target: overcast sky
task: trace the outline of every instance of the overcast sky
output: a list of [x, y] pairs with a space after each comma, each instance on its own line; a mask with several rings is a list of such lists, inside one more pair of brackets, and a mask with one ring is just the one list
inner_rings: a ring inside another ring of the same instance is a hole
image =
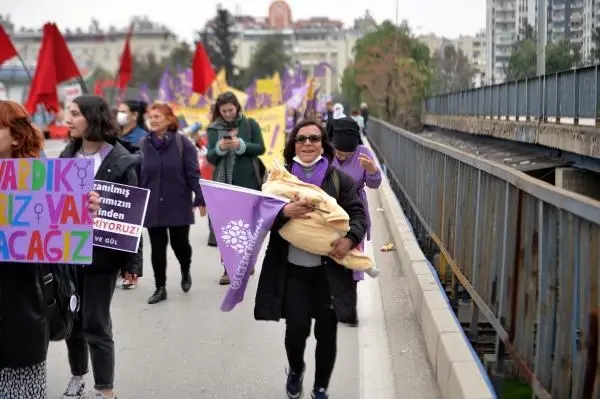
[[[87, 28], [92, 17], [98, 19], [102, 28], [111, 25], [125, 27], [132, 15], [146, 15], [152, 20], [168, 26], [182, 39], [189, 41], [194, 37], [194, 32], [202, 28], [206, 20], [215, 15], [216, 0], [173, 0], [163, 1], [141, 0], [102, 0], [96, 1], [74, 0], [0, 0], [2, 4], [0, 13], [11, 15], [13, 21], [17, 26], [40, 27], [50, 20], [56, 22], [61, 30], [78, 27]], [[399, 18], [408, 20], [415, 33], [423, 34], [432, 33], [448, 37], [455, 37], [461, 34], [474, 34], [485, 27], [485, 0], [399, 0]], [[371, 0], [363, 1], [341, 0], [288, 0], [294, 19], [315, 16], [324, 16], [341, 20], [349, 26], [357, 16], [362, 16], [368, 8], [374, 17], [379, 22], [385, 19], [394, 19], [397, 3], [393, 0]], [[232, 12], [266, 17], [271, 0], [221, 0], [221, 4]]]

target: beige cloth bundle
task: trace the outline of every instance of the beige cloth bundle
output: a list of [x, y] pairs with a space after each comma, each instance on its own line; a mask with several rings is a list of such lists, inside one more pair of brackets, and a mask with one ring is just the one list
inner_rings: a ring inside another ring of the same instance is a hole
[[[339, 206], [334, 198], [330, 196], [317, 186], [303, 182], [280, 165], [276, 164], [271, 171], [266, 182], [262, 187], [263, 192], [287, 198], [291, 200], [296, 200], [300, 198], [307, 198], [318, 210], [308, 213], [309, 219], [294, 218], [287, 223], [279, 231], [280, 235], [291, 244], [300, 249], [318, 255], [327, 256], [332, 248], [330, 243], [343, 236], [349, 231], [349, 217], [346, 211]], [[375, 267], [373, 261], [358, 249], [352, 249], [344, 259], [333, 259], [338, 263], [352, 270], [368, 272]]]

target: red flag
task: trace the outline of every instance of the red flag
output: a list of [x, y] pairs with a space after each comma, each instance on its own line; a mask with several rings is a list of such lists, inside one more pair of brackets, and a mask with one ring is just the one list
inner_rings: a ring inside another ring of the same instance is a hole
[[58, 84], [80, 75], [79, 71], [62, 35], [55, 24], [48, 23], [43, 26], [43, 36], [34, 77], [30, 87], [28, 98], [25, 107], [30, 114], [34, 113], [38, 104], [43, 104], [48, 111], [58, 112], [59, 108], [58, 97], [56, 87]]
[[210, 87], [216, 76], [210, 59], [204, 47], [201, 42], [197, 42], [196, 49], [192, 68], [193, 74], [192, 91], [204, 95]]
[[11, 40], [5, 31], [2, 25], [0, 25], [0, 65], [6, 61], [18, 55], [17, 51], [14, 46]]
[[125, 44], [120, 63], [118, 74], [118, 78], [117, 87], [120, 89], [125, 89], [128, 83], [132, 76], [133, 70], [133, 59], [130, 46], [131, 38], [133, 30], [133, 24], [132, 24], [126, 38]]

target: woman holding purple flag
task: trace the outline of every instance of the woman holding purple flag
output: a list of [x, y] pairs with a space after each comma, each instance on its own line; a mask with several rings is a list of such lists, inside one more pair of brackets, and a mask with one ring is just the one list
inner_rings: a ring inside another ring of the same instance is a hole
[[[374, 157], [370, 150], [365, 146], [361, 144], [361, 130], [359, 125], [353, 118], [347, 117], [334, 120], [332, 124], [333, 140], [333, 145], [335, 149], [335, 156], [334, 165], [352, 177], [356, 185], [365, 209], [365, 215], [367, 223], [367, 230], [366, 239], [370, 241], [370, 228], [371, 224], [365, 187], [375, 189], [379, 187], [382, 181], [382, 175], [380, 170], [374, 161]], [[364, 279], [364, 272], [354, 271], [355, 283]], [[355, 327], [359, 324], [357, 311], [355, 310], [353, 320], [349, 324]], [[364, 242], [359, 246], [364, 250]]]
[[[67, 269], [68, 265], [0, 262], [0, 398], [15, 399], [47, 399], [46, 360], [51, 331], [49, 327], [51, 316], [55, 310], [55, 298], [47, 294], [54, 292], [53, 288], [58, 280], [56, 274]], [[34, 127], [28, 114], [22, 106], [12, 101], [0, 101], [0, 158], [39, 158], [43, 143], [42, 136]], [[93, 217], [99, 208], [99, 197], [97, 193], [90, 193], [89, 209]]]
[[[207, 161], [215, 167], [213, 174], [214, 181], [257, 190], [261, 189], [263, 178], [266, 172], [264, 165], [258, 157], [264, 154], [266, 150], [260, 125], [254, 119], [245, 117], [242, 112], [242, 108], [236, 96], [231, 92], [225, 92], [218, 97], [213, 108], [212, 122], [207, 130], [208, 138], [208, 149], [206, 157]], [[223, 274], [219, 281], [220, 285], [230, 285], [230, 280], [225, 269]]]
[[[77, 269], [78, 291], [81, 297], [79, 314], [70, 336], [66, 341], [72, 376], [62, 398], [84, 398], [85, 384], [84, 376], [88, 373], [88, 363], [91, 357], [92, 369], [95, 383], [92, 397], [96, 399], [114, 398], [115, 353], [110, 309], [118, 275], [122, 268], [133, 272], [137, 271], [142, 261], [142, 246], [136, 254], [113, 249], [93, 246], [93, 264]], [[95, 179], [132, 186], [138, 186], [138, 177], [136, 171], [140, 161], [140, 154], [132, 154], [118, 139], [118, 128], [114, 125], [109, 105], [102, 97], [90, 95], [76, 97], [69, 106], [66, 122], [72, 139], [60, 156], [62, 158], [81, 158], [93, 162]]]
[[356, 308], [356, 291], [352, 271], [337, 263], [332, 259], [342, 259], [363, 240], [367, 228], [364, 207], [351, 177], [333, 166], [334, 150], [328, 139], [325, 129], [315, 121], [305, 120], [296, 125], [291, 134], [284, 151], [286, 166], [290, 172], [303, 181], [320, 187], [337, 201], [350, 217], [350, 230], [345, 236], [332, 242], [330, 255], [325, 257], [306, 252], [293, 246], [283, 239], [278, 232], [291, 218], [306, 218], [308, 213], [316, 211], [309, 202], [303, 199], [289, 203], [281, 211], [272, 227], [258, 285], [254, 313], [256, 320], [278, 321], [282, 318], [286, 318], [285, 346], [289, 364], [286, 391], [289, 398], [296, 399], [302, 396], [305, 367], [304, 356], [306, 342], [311, 330], [312, 319], [315, 320], [314, 334], [317, 341], [315, 378], [312, 393], [313, 399], [328, 399], [327, 391], [335, 363], [337, 351], [337, 322], [351, 322]]

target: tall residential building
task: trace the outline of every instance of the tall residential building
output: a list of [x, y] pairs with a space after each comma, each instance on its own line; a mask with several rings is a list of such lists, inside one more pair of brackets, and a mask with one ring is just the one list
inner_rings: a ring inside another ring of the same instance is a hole
[[[487, 44], [487, 83], [495, 83], [502, 82], [505, 78], [505, 70], [513, 45], [517, 41], [525, 23], [532, 25], [536, 33], [537, 17], [537, 0], [487, 0], [486, 40]], [[600, 0], [544, 0], [547, 8], [547, 42], [554, 43], [564, 40], [568, 40], [576, 51], [580, 52], [583, 60], [589, 60], [589, 56], [594, 44], [592, 38], [594, 29], [600, 25]]]
[[[345, 28], [343, 22], [325, 17], [316, 17], [294, 20], [291, 8], [287, 2], [282, 0], [276, 0], [271, 3], [266, 16], [234, 15], [234, 30], [237, 36], [236, 41], [238, 49], [233, 63], [240, 68], [248, 67], [259, 43], [265, 36], [276, 34], [282, 35], [288, 52], [295, 63], [300, 63], [305, 71], [310, 72], [314, 67], [323, 62], [329, 63], [332, 67], [325, 78], [325, 91], [328, 95], [340, 88], [342, 73], [352, 58], [354, 45], [359, 38], [372, 29], [376, 27], [375, 21], [367, 11], [364, 17], [357, 19], [352, 27]], [[212, 24], [213, 20], [206, 23]]]
[[511, 53], [513, 45], [518, 39], [524, 28], [527, 24], [536, 27], [536, 0], [487, 0], [486, 15], [486, 79], [487, 83], [503, 82], [505, 78], [505, 69], [508, 63]]
[[[87, 30], [79, 28], [71, 29], [64, 27], [59, 27], [75, 60], [81, 68], [93, 69], [100, 67], [110, 72], [117, 71], [123, 49], [126, 36], [129, 30], [129, 26], [119, 28], [112, 26], [102, 30], [97, 20], [92, 20]], [[146, 17], [133, 17], [131, 21], [133, 25], [132, 46], [132, 53], [141, 55], [152, 52], [158, 60], [168, 57], [173, 49], [179, 45], [177, 38], [167, 27], [154, 23]], [[34, 28], [16, 28], [10, 17], [0, 15], [0, 23], [4, 26], [24, 61], [28, 67], [34, 68], [36, 64], [42, 37], [42, 27]], [[19, 60], [13, 59], [10, 64], [20, 66]]]
[[437, 36], [433, 33], [419, 36], [418, 40], [427, 45], [432, 54], [442, 54], [444, 47], [451, 45], [463, 52], [473, 67], [476, 71], [473, 81], [474, 86], [478, 87], [482, 85], [485, 79], [486, 67], [486, 52], [485, 29], [474, 35], [462, 35], [457, 38], [448, 38]]

